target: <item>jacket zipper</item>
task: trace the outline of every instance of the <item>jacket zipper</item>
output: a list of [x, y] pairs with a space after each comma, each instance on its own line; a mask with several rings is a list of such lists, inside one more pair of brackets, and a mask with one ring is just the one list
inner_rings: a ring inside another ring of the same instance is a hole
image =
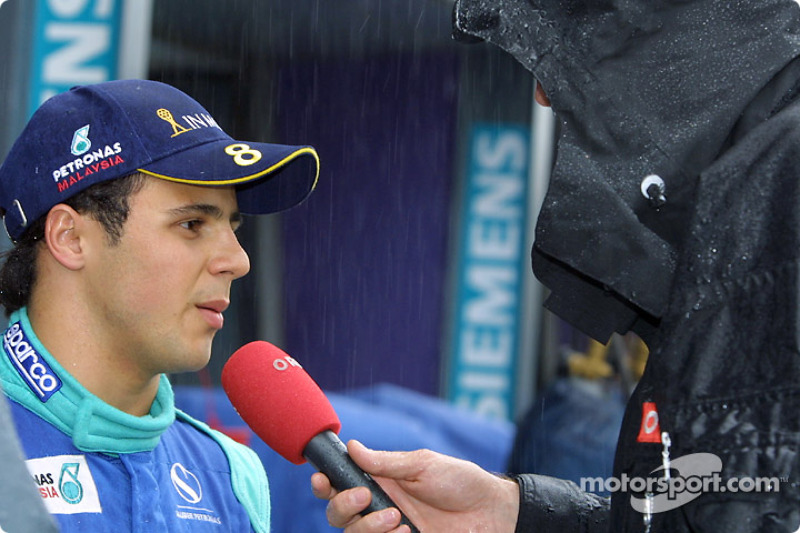
[[[670, 467], [671, 463], [670, 456], [671, 439], [668, 432], [661, 432], [662, 450], [662, 463], [663, 477], [665, 481], [669, 482], [670, 478]], [[653, 510], [654, 494], [648, 491], [645, 495], [645, 511], [643, 517], [644, 529], [644, 533], [651, 533]]]

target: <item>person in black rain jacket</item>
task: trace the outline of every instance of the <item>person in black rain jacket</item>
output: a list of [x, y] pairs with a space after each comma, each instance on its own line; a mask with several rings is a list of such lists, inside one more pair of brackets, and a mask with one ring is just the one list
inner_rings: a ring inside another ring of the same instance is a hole
[[[646, 370], [629, 402], [618, 442], [610, 502], [567, 482], [533, 474], [518, 476], [519, 494], [509, 492], [509, 481], [446, 457], [423, 451], [392, 455], [351, 445], [352, 456], [369, 471], [384, 478], [394, 500], [422, 531], [549, 532], [797, 532], [800, 528], [800, 166], [800, 6], [797, 0], [457, 0], [454, 15], [455, 33], [485, 40], [509, 52], [534, 75], [549, 98], [560, 125], [556, 164], [538, 222], [532, 258], [535, 275], [552, 291], [545, 306], [597, 340], [605, 343], [612, 333], [636, 332], [649, 344], [650, 356]], [[396, 510], [356, 517], [365, 495], [355, 490], [335, 495], [321, 474], [313, 478], [315, 494], [330, 499], [328, 520], [352, 533], [392, 531]]]

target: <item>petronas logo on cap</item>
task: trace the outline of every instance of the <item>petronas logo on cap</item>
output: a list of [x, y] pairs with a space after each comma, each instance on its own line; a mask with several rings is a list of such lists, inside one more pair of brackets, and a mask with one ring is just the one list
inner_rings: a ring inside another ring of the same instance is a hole
[[89, 125], [85, 125], [85, 126], [75, 131], [71, 145], [71, 153], [74, 155], [79, 156], [87, 152], [91, 147], [91, 142], [88, 137]]

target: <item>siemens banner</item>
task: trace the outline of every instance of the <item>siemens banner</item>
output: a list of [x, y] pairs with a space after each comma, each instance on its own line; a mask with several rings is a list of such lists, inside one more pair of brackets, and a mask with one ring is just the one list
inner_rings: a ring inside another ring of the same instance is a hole
[[57, 93], [62, 92], [76, 85], [106, 81], [117, 77], [119, 51], [121, 10], [122, 0], [37, 0], [32, 45], [31, 71], [29, 101], [29, 116], [44, 100]]
[[476, 124], [470, 133], [466, 182], [460, 220], [461, 234], [456, 277], [456, 299], [451, 332], [448, 380], [448, 398], [452, 402], [493, 418], [512, 419], [515, 399], [517, 354], [519, 343], [523, 288], [523, 270], [528, 268], [528, 252], [525, 237], [529, 148], [529, 130], [525, 126]]

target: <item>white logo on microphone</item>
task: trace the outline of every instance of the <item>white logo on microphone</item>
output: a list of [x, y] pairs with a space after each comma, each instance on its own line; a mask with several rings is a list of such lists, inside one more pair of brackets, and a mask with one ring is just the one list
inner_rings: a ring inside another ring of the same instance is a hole
[[287, 355], [282, 358], [275, 359], [273, 362], [273, 366], [276, 370], [281, 371], [286, 370], [291, 367], [302, 367], [295, 359]]
[[182, 498], [191, 504], [197, 504], [202, 498], [202, 488], [198, 479], [195, 475], [179, 463], [175, 463], [171, 468], [170, 473], [171, 480], [175, 489]]

